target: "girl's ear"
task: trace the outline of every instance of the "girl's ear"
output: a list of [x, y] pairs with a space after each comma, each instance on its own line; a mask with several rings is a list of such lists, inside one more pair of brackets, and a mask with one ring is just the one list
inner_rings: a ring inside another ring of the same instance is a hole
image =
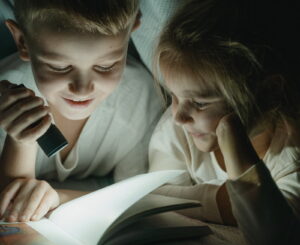
[[138, 11], [140, 12], [138, 12], [134, 23], [131, 31], [133, 32], [134, 31], [139, 28], [140, 24], [141, 24], [141, 20], [142, 14], [140, 10]]
[[20, 58], [25, 61], [29, 61], [30, 59], [28, 49], [28, 47], [25, 41], [24, 33], [21, 30], [15, 21], [11, 20], [6, 20], [5, 23], [7, 27], [11, 33], [13, 37], [15, 42], [18, 49]]

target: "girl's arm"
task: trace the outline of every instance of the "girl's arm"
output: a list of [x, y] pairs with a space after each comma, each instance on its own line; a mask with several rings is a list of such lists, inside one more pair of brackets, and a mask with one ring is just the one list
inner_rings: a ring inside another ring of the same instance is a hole
[[[299, 239], [300, 223], [291, 207], [292, 202], [299, 202], [299, 197], [293, 197], [293, 199], [286, 199], [289, 195], [286, 193], [295, 188], [300, 188], [300, 184], [296, 183], [300, 176], [300, 172], [293, 172], [281, 178], [278, 182], [278, 188], [271, 175], [269, 171], [263, 162], [259, 162], [236, 180], [228, 180], [226, 184], [232, 207], [233, 213], [236, 218], [239, 227], [249, 244], [258, 245], [289, 244], [293, 245], [299, 243]], [[288, 186], [292, 183], [293, 186]], [[279, 188], [282, 188], [281, 192]]]
[[196, 200], [200, 202], [202, 206], [198, 208], [189, 209], [180, 211], [179, 212], [189, 217], [205, 221], [228, 225], [236, 226], [236, 221], [232, 213], [231, 209], [231, 205], [227, 191], [225, 183], [220, 186], [220, 185], [206, 183], [202, 184], [190, 185], [185, 186], [181, 185], [165, 185], [155, 190], [155, 193], [162, 195], [187, 199]]
[[[229, 198], [230, 195], [227, 184], [223, 181], [217, 182], [204, 181], [204, 183], [194, 184], [188, 171], [185, 176], [181, 176], [179, 180], [159, 188], [156, 192], [165, 195], [199, 200], [204, 205], [200, 208], [190, 210], [186, 215], [208, 221], [219, 223], [232, 224], [236, 223], [235, 219], [232, 213], [232, 204], [234, 201]], [[191, 148], [182, 130], [173, 124], [170, 116], [166, 119], [167, 113], [158, 126], [151, 139], [149, 150], [150, 171], [155, 171], [167, 169], [186, 169], [192, 167], [185, 164], [191, 157]], [[256, 168], [256, 162], [253, 160], [249, 165], [247, 160], [245, 165], [234, 167], [230, 170], [233, 177], [236, 172], [236, 177], [235, 181], [240, 184], [239, 178], [243, 177], [239, 174], [244, 172], [248, 169]], [[278, 184], [282, 192], [288, 188], [286, 183], [290, 176], [278, 180]], [[299, 203], [299, 193], [294, 195], [289, 196], [285, 194], [285, 196], [290, 203]], [[259, 159], [254, 151], [250, 148], [248, 159]], [[237, 145], [246, 149], [245, 144], [246, 141]], [[235, 212], [235, 216], [238, 221], [239, 217]], [[294, 178], [293, 183], [298, 182]], [[192, 172], [197, 170], [189, 170]], [[229, 168], [232, 166], [225, 166]], [[237, 156], [243, 156], [243, 154]]]
[[229, 179], [235, 179], [242, 175], [245, 171], [251, 167], [260, 160], [260, 159], [254, 148], [251, 143], [249, 138], [244, 129], [242, 124], [237, 116], [233, 114], [230, 114], [223, 117], [220, 121], [218, 125], [216, 130], [216, 134], [218, 139], [218, 143], [223, 157], [226, 169], [227, 174]]
[[[235, 225], [236, 223], [232, 213], [229, 199], [224, 181], [214, 181], [216, 182], [203, 181], [203, 183], [194, 183], [189, 173], [197, 170], [190, 170], [171, 183], [163, 186], [155, 191], [155, 193], [163, 195], [189, 199], [197, 200], [202, 204], [202, 208], [193, 208], [192, 210], [184, 211], [184, 214], [190, 217], [217, 223]], [[152, 136], [149, 147], [149, 160], [150, 166], [149, 171], [155, 171], [171, 169], [179, 169], [186, 170], [195, 166], [186, 165], [186, 161], [191, 161], [191, 159], [195, 157], [191, 151], [193, 143], [188, 140], [181, 127], [176, 126], [173, 122], [172, 118], [171, 111], [167, 110], [158, 124]]]
[[[216, 130], [219, 144], [224, 160], [229, 179], [226, 184], [233, 209], [233, 213], [242, 232], [250, 244], [260, 245], [283, 244], [295, 244], [299, 238], [297, 238], [300, 227], [299, 221], [280, 190], [271, 176], [269, 171], [260, 159], [250, 141], [238, 117], [233, 114], [231, 114], [222, 118]], [[298, 176], [291, 181], [300, 187], [299, 180], [300, 172], [293, 172], [281, 179], [292, 179], [294, 174]], [[288, 188], [288, 184], [284, 184], [285, 187], [280, 187], [283, 189]], [[294, 198], [299, 201], [299, 197]]]

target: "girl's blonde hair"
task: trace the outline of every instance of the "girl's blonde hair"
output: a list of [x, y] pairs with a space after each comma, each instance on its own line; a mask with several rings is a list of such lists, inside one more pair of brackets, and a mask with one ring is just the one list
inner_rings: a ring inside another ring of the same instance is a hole
[[[294, 104], [292, 91], [288, 87], [287, 81], [278, 68], [280, 67], [279, 60], [271, 46], [265, 40], [259, 38], [250, 26], [246, 24], [247, 17], [244, 12], [248, 7], [243, 0], [190, 0], [180, 9], [165, 27], [160, 37], [155, 56], [154, 69], [156, 74], [160, 74], [161, 69], [166, 73], [180, 76], [184, 74], [198, 82], [199, 86], [204, 86], [223, 97], [228, 105], [240, 118], [246, 128], [250, 133], [260, 122], [269, 123], [276, 122], [278, 118], [298, 118], [299, 107]], [[247, 19], [251, 22], [255, 20]]]
[[34, 34], [36, 29], [45, 27], [58, 31], [71, 31], [85, 33], [97, 33], [107, 35], [115, 35], [124, 30], [135, 20], [139, 7], [139, 0], [100, 0], [96, 1], [92, 0], [15, 0], [15, 17], [22, 30], [26, 33]]

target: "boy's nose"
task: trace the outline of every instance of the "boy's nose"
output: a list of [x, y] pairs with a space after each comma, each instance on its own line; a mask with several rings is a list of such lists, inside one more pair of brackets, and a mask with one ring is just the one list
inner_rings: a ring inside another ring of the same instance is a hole
[[88, 79], [76, 79], [69, 84], [69, 88], [72, 93], [79, 95], [88, 95], [92, 93], [94, 89], [94, 84], [92, 80]]

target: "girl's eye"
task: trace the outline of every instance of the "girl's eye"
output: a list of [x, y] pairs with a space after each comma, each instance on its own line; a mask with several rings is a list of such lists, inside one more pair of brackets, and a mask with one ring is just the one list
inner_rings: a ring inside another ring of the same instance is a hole
[[95, 68], [97, 71], [104, 72], [109, 72], [113, 70], [115, 66], [115, 64], [114, 64], [110, 66], [95, 66]]
[[209, 105], [209, 103], [202, 103], [204, 102], [200, 103], [202, 102], [192, 101], [192, 104], [198, 108], [199, 109], [203, 109]]
[[72, 66], [60, 67], [53, 66], [51, 65], [47, 65], [51, 68], [50, 69], [56, 72], [64, 73], [70, 71], [72, 68]]

